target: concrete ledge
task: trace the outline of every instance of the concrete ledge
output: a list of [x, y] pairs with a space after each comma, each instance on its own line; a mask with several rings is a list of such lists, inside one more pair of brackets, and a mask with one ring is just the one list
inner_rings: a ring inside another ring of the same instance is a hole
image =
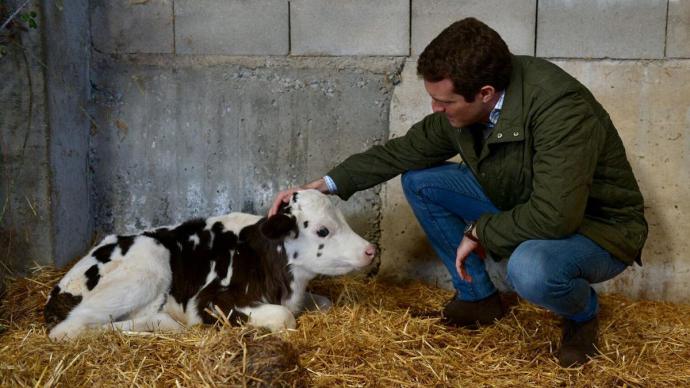
[[405, 56], [409, 55], [409, 0], [380, 0], [373, 2], [362, 0], [292, 0], [291, 5], [291, 24], [292, 54], [301, 55], [360, 55]]
[[175, 4], [175, 18], [176, 22], [175, 33], [177, 53], [187, 54], [263, 55], [287, 55], [289, 50], [289, 12], [287, 0], [178, 0]]
[[538, 11], [539, 17], [537, 35], [537, 55], [544, 57], [583, 58], [631, 58], [646, 59], [663, 58], [664, 48], [666, 21], [666, 0], [609, 0], [605, 1], [593, 0], [566, 1], [561, 0], [541, 0]]
[[100, 51], [110, 53], [173, 53], [173, 11], [172, 0], [133, 1], [125, 0], [93, 0], [92, 4], [91, 17], [91, 32], [95, 48]]
[[[412, 0], [412, 55], [419, 56], [427, 44], [444, 29], [455, 21], [468, 17], [475, 17], [495, 29], [507, 43], [511, 51], [516, 54], [535, 55], [535, 45], [536, 0], [515, 0], [511, 1], [493, 0], [478, 1], [472, 0]], [[495, 12], [499, 8], [501, 12]]]

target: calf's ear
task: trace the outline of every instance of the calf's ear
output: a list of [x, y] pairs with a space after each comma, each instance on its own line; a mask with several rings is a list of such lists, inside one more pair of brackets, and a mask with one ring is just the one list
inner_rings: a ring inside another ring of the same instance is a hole
[[284, 214], [277, 214], [270, 217], [262, 224], [260, 229], [263, 235], [268, 238], [274, 240], [285, 238], [292, 232], [294, 232], [296, 237], [299, 231], [294, 217]]
[[289, 203], [281, 202], [278, 209], [277, 213], [280, 214], [291, 214], [291, 207]]

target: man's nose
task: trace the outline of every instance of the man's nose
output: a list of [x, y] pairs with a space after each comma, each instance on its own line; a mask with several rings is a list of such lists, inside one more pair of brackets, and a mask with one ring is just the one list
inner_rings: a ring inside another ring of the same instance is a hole
[[443, 104], [442, 104], [432, 101], [431, 105], [432, 109], [432, 112], [435, 113], [443, 112], [445, 110]]

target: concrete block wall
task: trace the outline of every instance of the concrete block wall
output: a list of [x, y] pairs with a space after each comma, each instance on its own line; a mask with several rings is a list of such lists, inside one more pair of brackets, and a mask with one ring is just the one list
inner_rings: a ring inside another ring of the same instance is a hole
[[[61, 264], [94, 233], [127, 232], [159, 224], [232, 210], [264, 212], [277, 190], [316, 178], [350, 154], [399, 136], [429, 111], [428, 98], [415, 74], [416, 58], [430, 40], [451, 22], [472, 15], [498, 30], [514, 53], [549, 57], [591, 87], [618, 125], [649, 205], [651, 240], [645, 252], [645, 265], [602, 287], [637, 297], [690, 301], [685, 289], [690, 283], [688, 248], [682, 236], [688, 228], [690, 193], [677, 171], [687, 171], [689, 128], [687, 69], [690, 56], [690, 2], [673, 0], [380, 0], [85, 0], [69, 4], [77, 29], [51, 22], [43, 32], [54, 56], [68, 52], [65, 59], [55, 57], [49, 65], [62, 69], [45, 71], [48, 109], [44, 147], [31, 150], [39, 156], [48, 151], [44, 177], [35, 182], [55, 203], [45, 211], [50, 221], [44, 249], [22, 256], [26, 262], [38, 257]], [[382, 250], [381, 274], [421, 278], [447, 287], [448, 281], [402, 197], [396, 179], [385, 185], [360, 193], [342, 205], [357, 230], [379, 243]], [[72, 228], [81, 218], [92, 224], [74, 229], [77, 239], [67, 244], [63, 231]], [[13, 114], [0, 119], [16, 127], [21, 120]]]
[[666, 55], [671, 58], [690, 58], [690, 27], [690, 3], [687, 1], [669, 1], [668, 8], [667, 38]]
[[409, 53], [410, 2], [406, 0], [381, 0], [374, 2], [366, 0], [292, 0], [290, 5], [291, 13], [291, 21], [292, 55], [374, 55], [405, 56]]
[[513, 53], [525, 55], [533, 55], [535, 50], [535, 38], [536, 8], [537, 0], [516, 0], [510, 1], [492, 0], [412, 0], [412, 27], [411, 34], [412, 56], [419, 56], [428, 43], [450, 24], [466, 17], [474, 17], [486, 23], [498, 32], [506, 42]]
[[617, 0], [597, 1], [593, 0], [575, 1], [541, 0], [539, 4], [539, 22], [537, 26], [537, 55], [543, 57], [656, 59], [664, 57], [666, 32], [666, 25], [668, 2], [664, 0]]
[[555, 58], [596, 58], [641, 59], [684, 58], [690, 57], [687, 26], [690, 21], [690, 6], [686, 1], [670, 0], [513, 0], [383, 0], [374, 2], [363, 0], [159, 0], [142, 1], [121, 0], [91, 0], [91, 21], [94, 49], [103, 53], [170, 53], [196, 55], [323, 56], [418, 56], [429, 41], [452, 22], [468, 16], [479, 18], [500, 33], [514, 53]]
[[286, 0], [181, 0], [176, 0], [174, 9], [176, 52], [180, 54], [214, 54], [237, 55], [286, 55], [289, 51], [289, 8]]
[[94, 50], [101, 52], [116, 53], [172, 53], [174, 48], [173, 11], [173, 0], [144, 1], [112, 0], [91, 1], [90, 19], [91, 35]]

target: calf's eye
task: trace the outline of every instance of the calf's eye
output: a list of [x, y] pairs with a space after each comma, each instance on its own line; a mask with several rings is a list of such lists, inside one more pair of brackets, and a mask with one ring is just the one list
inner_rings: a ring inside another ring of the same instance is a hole
[[329, 233], [329, 232], [328, 228], [324, 227], [321, 227], [321, 228], [316, 231], [318, 232], [316, 232], [319, 237], [326, 237]]

